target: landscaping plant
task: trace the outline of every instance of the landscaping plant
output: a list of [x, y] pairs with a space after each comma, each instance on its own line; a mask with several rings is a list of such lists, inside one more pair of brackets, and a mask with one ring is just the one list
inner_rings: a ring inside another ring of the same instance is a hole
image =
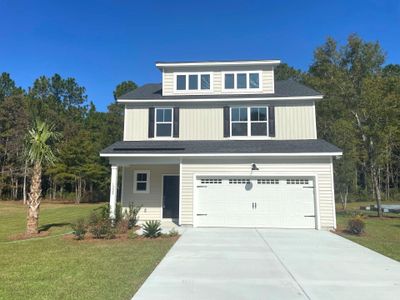
[[365, 223], [362, 216], [360, 215], [356, 215], [358, 216], [353, 217], [348, 221], [348, 225], [347, 229], [350, 233], [358, 235], [362, 234], [364, 232], [365, 224]]
[[168, 236], [171, 237], [175, 237], [179, 235], [179, 232], [174, 228], [173, 228], [169, 231]]
[[75, 239], [79, 240], [83, 240], [87, 231], [87, 226], [85, 221], [82, 217], [75, 222], [76, 223], [71, 224], [72, 230], [73, 228], [73, 233], [75, 237]]
[[33, 128], [29, 130], [27, 137], [27, 161], [33, 166], [30, 190], [29, 196], [27, 200], [28, 211], [27, 218], [27, 226], [26, 231], [28, 235], [37, 234], [38, 232], [39, 215], [41, 200], [41, 196], [42, 170], [45, 165], [53, 165], [56, 161], [56, 157], [51, 147], [51, 143], [59, 138], [59, 134], [54, 131], [54, 127], [38, 120], [35, 120]]
[[136, 226], [138, 221], [137, 216], [141, 208], [140, 206], [136, 206], [132, 203], [130, 203], [128, 210], [125, 211], [124, 214], [123, 213], [125, 219], [128, 220], [128, 228], [130, 229]]
[[161, 234], [161, 222], [157, 220], [152, 220], [150, 221], [146, 221], [144, 225], [143, 226], [143, 235], [148, 238], [156, 238], [160, 236]]

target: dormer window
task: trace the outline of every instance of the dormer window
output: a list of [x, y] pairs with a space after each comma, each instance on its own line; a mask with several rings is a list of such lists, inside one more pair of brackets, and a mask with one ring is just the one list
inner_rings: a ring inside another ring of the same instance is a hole
[[228, 72], [224, 73], [224, 91], [257, 91], [261, 89], [260, 80], [261, 75], [261, 71], [251, 71], [247, 72]]
[[175, 89], [177, 92], [198, 91], [211, 91], [211, 73], [189, 73], [185, 74], [176, 74], [175, 79], [176, 77], [175, 84]]

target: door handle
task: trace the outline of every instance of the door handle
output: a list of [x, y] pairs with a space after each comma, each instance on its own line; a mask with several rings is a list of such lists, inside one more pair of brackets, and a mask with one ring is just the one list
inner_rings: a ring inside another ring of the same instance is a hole
[[257, 209], [257, 203], [256, 202], [254, 203], [255, 209]]
[[254, 202], [252, 202], [252, 209], [254, 209]]

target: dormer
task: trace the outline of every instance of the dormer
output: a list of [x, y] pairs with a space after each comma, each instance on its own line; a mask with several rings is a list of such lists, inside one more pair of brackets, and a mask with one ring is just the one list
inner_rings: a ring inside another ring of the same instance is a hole
[[230, 94], [272, 94], [275, 92], [274, 79], [274, 67], [280, 63], [280, 60], [250, 60], [246, 61], [218, 61], [196, 62], [157, 62], [156, 65], [162, 73], [162, 96], [195, 95]]

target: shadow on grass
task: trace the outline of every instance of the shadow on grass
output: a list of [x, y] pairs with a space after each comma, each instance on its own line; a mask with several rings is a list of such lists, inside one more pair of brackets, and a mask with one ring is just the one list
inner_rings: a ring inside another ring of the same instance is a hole
[[72, 223], [68, 223], [64, 222], [65, 223], [52, 223], [41, 225], [39, 228], [39, 232], [47, 231], [51, 228], [56, 227], [62, 227], [70, 225]]

